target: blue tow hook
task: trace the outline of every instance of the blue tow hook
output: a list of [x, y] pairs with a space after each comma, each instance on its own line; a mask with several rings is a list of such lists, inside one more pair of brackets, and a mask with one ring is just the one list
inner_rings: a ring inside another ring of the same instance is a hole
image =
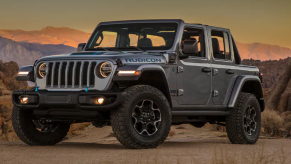
[[85, 92], [88, 92], [88, 88], [90, 87], [86, 87]]
[[36, 87], [35, 90], [35, 92], [37, 92], [39, 87]]

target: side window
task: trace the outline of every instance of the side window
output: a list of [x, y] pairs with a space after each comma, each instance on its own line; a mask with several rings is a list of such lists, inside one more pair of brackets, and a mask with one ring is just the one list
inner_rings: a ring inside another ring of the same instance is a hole
[[202, 29], [190, 28], [185, 28], [183, 34], [183, 36], [181, 42], [181, 46], [183, 54], [186, 54], [190, 56], [201, 57], [205, 57], [205, 47], [204, 32]]
[[217, 59], [231, 60], [230, 46], [229, 41], [229, 35], [225, 32], [212, 30], [211, 33], [213, 56], [216, 60]]

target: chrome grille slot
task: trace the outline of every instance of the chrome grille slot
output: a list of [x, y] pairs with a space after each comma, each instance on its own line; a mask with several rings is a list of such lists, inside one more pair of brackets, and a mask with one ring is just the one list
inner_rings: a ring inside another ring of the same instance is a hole
[[48, 65], [48, 69], [47, 80], [47, 85], [46, 83], [47, 86], [51, 86], [52, 73], [53, 63], [50, 62]]
[[88, 82], [89, 82], [89, 85], [90, 87], [94, 87], [95, 83], [95, 78], [92, 77], [95, 77], [95, 68], [97, 64], [97, 62], [92, 62], [89, 73], [90, 74]]
[[65, 84], [66, 78], [67, 71], [66, 73], [67, 66], [67, 62], [63, 62], [61, 68], [61, 75], [60, 73], [61, 77], [60, 86], [63, 87], [65, 87], [66, 83]]
[[48, 73], [46, 79], [46, 88], [69, 88], [67, 89], [74, 88], [79, 88], [94, 87], [95, 85], [95, 68], [97, 64], [97, 62], [84, 61], [61, 61], [59, 62], [48, 62]]
[[59, 71], [60, 63], [58, 62], [56, 63], [54, 63], [54, 65], [53, 70], [54, 68], [53, 73], [53, 84], [52, 82], [53, 87], [58, 87]]
[[74, 84], [73, 83], [74, 86], [72, 87], [77, 88], [78, 88], [80, 84], [80, 78], [81, 66], [81, 62], [77, 62], [76, 64], [75, 71], [74, 76], [75, 74], [74, 78], [74, 82], [73, 80]]
[[73, 70], [75, 62], [74, 64], [74, 62], [70, 62], [69, 64], [68, 73], [67, 72], [68, 79], [67, 84], [68, 88], [72, 87], [73, 77]]
[[82, 87], [86, 87], [87, 85], [88, 70], [89, 62], [84, 62], [82, 73], [82, 84], [81, 82]]

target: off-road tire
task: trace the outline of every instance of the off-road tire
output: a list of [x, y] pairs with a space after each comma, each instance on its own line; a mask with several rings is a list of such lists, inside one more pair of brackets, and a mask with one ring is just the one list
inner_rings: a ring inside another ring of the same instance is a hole
[[[233, 109], [230, 110], [230, 114], [226, 119], [226, 129], [228, 137], [231, 143], [236, 144], [255, 144], [259, 137], [261, 128], [261, 111], [260, 106], [257, 99], [253, 94], [241, 92], [238, 96], [238, 98]], [[244, 129], [244, 114], [247, 109], [249, 105], [253, 106], [256, 112], [257, 117], [257, 126], [255, 131], [253, 135], [247, 135]]]
[[14, 106], [12, 112], [12, 124], [15, 132], [20, 139], [27, 144], [33, 146], [45, 146], [54, 145], [58, 143], [64, 139], [68, 132], [70, 128], [70, 124], [64, 123], [60, 123], [56, 129], [52, 132], [50, 132], [44, 133], [37, 130], [33, 122], [32, 121], [32, 111], [30, 110], [24, 110], [17, 108], [19, 107]]
[[[164, 142], [168, 135], [171, 127], [172, 120], [171, 109], [167, 99], [162, 92], [155, 88], [151, 86], [143, 85], [138, 85], [127, 88], [125, 91], [125, 95], [123, 96], [124, 100], [123, 104], [116, 110], [112, 110], [111, 115], [111, 125], [114, 133], [119, 142], [126, 147], [133, 149], [142, 149], [155, 148]], [[161, 112], [162, 119], [159, 130], [154, 134], [150, 136], [143, 136], [136, 132], [131, 122], [132, 111], [134, 110], [136, 103], [143, 99], [151, 99], [157, 103]]]

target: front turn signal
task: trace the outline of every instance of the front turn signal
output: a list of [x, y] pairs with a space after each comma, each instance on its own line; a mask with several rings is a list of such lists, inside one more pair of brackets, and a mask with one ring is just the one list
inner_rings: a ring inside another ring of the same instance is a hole
[[118, 76], [135, 76], [140, 75], [141, 72], [139, 71], [119, 71], [118, 74]]

